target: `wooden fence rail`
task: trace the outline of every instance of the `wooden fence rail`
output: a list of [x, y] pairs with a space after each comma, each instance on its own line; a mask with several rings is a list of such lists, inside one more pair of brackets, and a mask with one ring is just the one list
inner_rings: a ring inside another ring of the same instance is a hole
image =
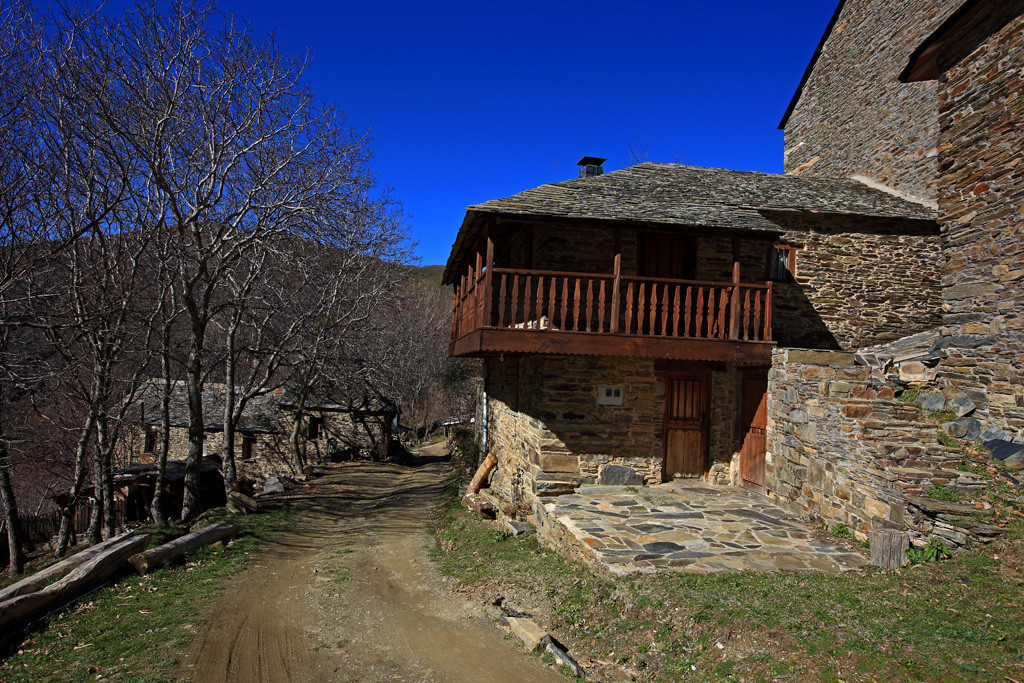
[[481, 327], [653, 336], [712, 340], [771, 341], [771, 285], [761, 285], [645, 278], [549, 271], [533, 271], [495, 268], [488, 278], [480, 274], [464, 279], [456, 289], [453, 320], [453, 341]]

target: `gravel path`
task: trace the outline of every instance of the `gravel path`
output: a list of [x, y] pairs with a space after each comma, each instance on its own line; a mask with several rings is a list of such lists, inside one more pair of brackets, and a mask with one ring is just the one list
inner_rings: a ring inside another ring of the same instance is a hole
[[200, 632], [181, 672], [184, 677], [196, 681], [477, 681], [481, 680], [564, 681], [557, 672], [516, 650], [469, 602], [449, 591], [426, 554], [433, 541], [427, 530], [429, 508], [437, 501], [446, 469], [445, 463], [435, 462], [413, 468], [392, 464], [364, 463], [339, 466], [311, 487], [295, 489], [290, 497], [302, 513], [294, 530], [254, 558], [252, 566], [240, 575], [212, 608], [212, 617]]

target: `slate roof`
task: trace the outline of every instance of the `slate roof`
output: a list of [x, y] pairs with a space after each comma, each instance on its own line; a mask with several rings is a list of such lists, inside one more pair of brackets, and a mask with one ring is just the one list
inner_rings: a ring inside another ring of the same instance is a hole
[[671, 226], [689, 226], [779, 234], [782, 230], [761, 212], [770, 211], [839, 214], [935, 221], [936, 212], [933, 208], [879, 190], [852, 179], [827, 179], [648, 162], [602, 175], [548, 184], [508, 197], [470, 206], [449, 258], [443, 281], [450, 284], [454, 277], [453, 269], [460, 263], [484, 217], [489, 214], [529, 217], [624, 222]]

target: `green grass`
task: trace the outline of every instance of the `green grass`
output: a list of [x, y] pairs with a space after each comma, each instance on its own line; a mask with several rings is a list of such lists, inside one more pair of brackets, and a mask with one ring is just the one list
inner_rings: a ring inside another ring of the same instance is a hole
[[[486, 583], [491, 593], [498, 583], [547, 596], [552, 612], [544, 626], [573, 646], [573, 653], [619, 663], [644, 680], [770, 680], [782, 678], [801, 680], [991, 680], [1024, 680], [1020, 643], [1024, 641], [1024, 591], [1024, 543], [1020, 540], [1023, 524], [1018, 523], [1007, 539], [955, 558], [899, 570], [841, 574], [745, 573], [728, 575], [670, 574], [607, 578], [538, 546], [534, 539], [508, 538], [462, 510], [449, 494], [436, 529], [438, 546], [432, 553], [441, 571], [465, 584]], [[449, 482], [457, 493], [457, 476]]]
[[[244, 567], [248, 559], [262, 544], [290, 527], [293, 515], [285, 505], [267, 505], [261, 514], [235, 519], [243, 526], [243, 533], [226, 548], [206, 547], [191, 553], [184, 563], [162, 568], [147, 576], [127, 575], [115, 584], [84, 598], [27, 635], [19, 648], [0, 665], [0, 679], [15, 681], [92, 681], [98, 676], [134, 681], [174, 681], [178, 662], [202, 616], [198, 610], [220, 593], [225, 579]], [[159, 531], [159, 543], [179, 532], [166, 528]], [[215, 514], [206, 519], [204, 523], [225, 517]]]

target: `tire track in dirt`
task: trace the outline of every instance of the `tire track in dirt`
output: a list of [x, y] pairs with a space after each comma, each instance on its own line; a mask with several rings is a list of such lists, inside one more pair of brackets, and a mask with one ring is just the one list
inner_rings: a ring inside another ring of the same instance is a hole
[[557, 672], [513, 648], [471, 603], [447, 590], [425, 550], [433, 541], [427, 530], [430, 507], [437, 502], [446, 470], [444, 463], [434, 462], [415, 467], [378, 463], [340, 465], [307, 492], [290, 497], [301, 514], [294, 530], [271, 545], [229, 587], [212, 609], [212, 616], [195, 641], [180, 674], [193, 681], [382, 681], [565, 681]]

